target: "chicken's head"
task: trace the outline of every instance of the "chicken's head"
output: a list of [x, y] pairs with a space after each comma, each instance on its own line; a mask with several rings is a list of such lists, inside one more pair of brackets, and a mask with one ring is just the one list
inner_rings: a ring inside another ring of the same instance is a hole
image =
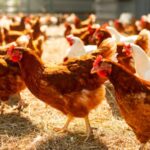
[[12, 45], [8, 48], [7, 53], [7, 55], [11, 61], [16, 62], [18, 62], [22, 59], [23, 53], [21, 49], [16, 47], [13, 45]]
[[118, 19], [115, 19], [114, 22], [114, 27], [118, 29], [121, 23], [120, 23]]
[[101, 78], [107, 78], [111, 73], [112, 69], [112, 65], [108, 63], [107, 62], [107, 61], [103, 59], [101, 55], [99, 55], [96, 59], [93, 64], [93, 67], [91, 71], [92, 75], [93, 73], [97, 73]]
[[131, 45], [129, 44], [125, 45], [127, 44], [124, 44], [123, 49], [123, 50], [125, 53], [127, 57], [131, 57], [132, 55]]
[[97, 42], [96, 41], [98, 48], [99, 46], [103, 40], [107, 39], [107, 38], [111, 37], [111, 35], [107, 30], [100, 27], [101, 28], [96, 29], [95, 33], [93, 35]]
[[70, 46], [72, 46], [74, 43], [73, 35], [68, 35], [66, 38]]

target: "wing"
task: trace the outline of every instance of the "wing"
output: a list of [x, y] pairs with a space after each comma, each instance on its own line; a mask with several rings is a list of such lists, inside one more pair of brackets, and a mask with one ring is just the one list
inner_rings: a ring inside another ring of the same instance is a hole
[[64, 66], [64, 67], [59, 66], [55, 67], [54, 66], [52, 67], [45, 68], [45, 70], [41, 79], [42, 81], [43, 79], [43, 83], [44, 81], [47, 88], [51, 86], [52, 87], [56, 90], [62, 94], [67, 93], [68, 93], [68, 92], [73, 90], [73, 86], [75, 86], [76, 82], [76, 81], [73, 76], [72, 76], [70, 71]]
[[95, 74], [91, 74], [90, 72], [92, 67], [93, 61], [92, 59], [86, 59], [88, 60], [81, 59], [79, 60], [74, 60], [62, 65], [60, 65], [56, 67], [50, 68], [49, 66], [49, 69], [45, 68], [45, 71], [41, 80], [44, 80], [45, 83], [47, 83], [47, 86], [53, 86], [58, 91], [62, 94], [66, 94], [71, 92], [80, 91], [84, 89], [92, 90], [98, 87], [99, 87], [100, 84], [98, 76]]

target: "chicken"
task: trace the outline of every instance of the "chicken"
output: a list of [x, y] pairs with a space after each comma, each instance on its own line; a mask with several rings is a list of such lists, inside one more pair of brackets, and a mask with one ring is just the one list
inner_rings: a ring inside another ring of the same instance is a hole
[[[116, 45], [112, 45], [107, 43], [104, 50], [97, 50], [90, 54], [85, 55], [78, 59], [70, 59], [64, 63], [57, 65], [53, 65], [46, 67], [40, 59], [35, 54], [30, 51], [23, 48], [17, 48], [17, 47], [10, 51], [8, 51], [8, 56], [13, 62], [14, 56], [18, 55], [18, 61], [22, 74], [24, 80], [27, 86], [32, 93], [34, 95], [46, 103], [55, 108], [59, 110], [69, 117], [65, 125], [61, 130], [63, 131], [67, 130], [67, 127], [74, 117], [84, 118], [86, 123], [87, 133], [87, 139], [92, 133], [88, 117], [89, 112], [101, 103], [105, 96], [105, 89], [103, 85], [103, 80], [98, 79], [98, 75], [91, 75], [90, 71], [92, 67], [94, 60], [98, 54], [109, 57], [110, 53], [105, 55], [104, 51], [114, 51], [114, 48], [116, 48]], [[27, 65], [31, 63], [33, 65]]]
[[124, 45], [124, 43], [118, 43], [117, 46], [117, 56], [116, 56], [118, 63], [119, 63], [125, 67], [133, 73], [136, 73], [134, 62], [133, 58], [130, 51], [130, 46], [126, 45], [128, 46]]
[[137, 28], [140, 32], [142, 29], [146, 29], [150, 30], [150, 15], [145, 16], [147, 15], [143, 15], [140, 20], [137, 20], [136, 23]]
[[115, 28], [111, 27], [107, 26], [109, 27], [106, 27], [106, 28], [110, 33], [112, 37], [117, 41], [115, 42], [124, 42], [133, 43], [137, 40], [138, 36], [137, 35], [129, 36], [126, 37], [119, 33]]
[[95, 23], [96, 19], [96, 16], [93, 14], [92, 14], [88, 16], [88, 18], [82, 21], [80, 20], [81, 19], [76, 16], [74, 18], [74, 24], [76, 28], [80, 28], [88, 26], [89, 24], [93, 25], [91, 24]]
[[141, 31], [138, 35], [138, 37], [134, 43], [139, 46], [150, 56], [150, 31], [146, 29], [145, 29], [141, 30]]
[[90, 14], [87, 19], [86, 19], [82, 21], [81, 22], [81, 26], [88, 26], [90, 23], [91, 25], [95, 23], [96, 19], [96, 16], [94, 14]]
[[[17, 63], [14, 63], [9, 60], [10, 59], [5, 58], [6, 56], [6, 49], [10, 48], [8, 47], [13, 47], [14, 45], [18, 46], [22, 46], [26, 47], [33, 48], [32, 50], [38, 55], [41, 56], [42, 52], [40, 49], [36, 49], [40, 46], [38, 44], [41, 44], [41, 41], [39, 41], [43, 39], [39, 39], [38, 41], [34, 41], [39, 43], [37, 43], [37, 46], [35, 42], [33, 45], [33, 47], [29, 47], [31, 46], [30, 43], [31, 41], [29, 36], [28, 35], [24, 35], [20, 37], [15, 41], [17, 42], [14, 42], [2, 47], [0, 47], [0, 77], [1, 75], [0, 82], [1, 83], [0, 90], [0, 100], [2, 101], [6, 101], [10, 99], [13, 95], [17, 95], [17, 96], [19, 100], [18, 106], [14, 109], [18, 109], [20, 113], [20, 111], [26, 106], [26, 103], [22, 100], [20, 96], [20, 92], [26, 87], [24, 82], [22, 79], [19, 67]], [[2, 104], [1, 111], [2, 114], [3, 112], [4, 107], [3, 109], [4, 104]]]
[[5, 50], [7, 49], [11, 46], [13, 45], [16, 46], [23, 47], [27, 47], [31, 49], [40, 57], [41, 57], [43, 51], [42, 49], [42, 45], [44, 41], [44, 37], [42, 36], [41, 36], [37, 39], [36, 40], [32, 40], [32, 36], [31, 38], [30, 35], [23, 35], [19, 37], [16, 39], [16, 41], [10, 43], [4, 46], [0, 46], [0, 55], [6, 55], [7, 51]]
[[32, 31], [26, 30], [21, 32], [19, 31], [15, 31], [9, 30], [9, 31], [6, 29], [4, 29], [4, 40], [5, 44], [6, 44], [16, 41], [18, 37], [19, 39], [19, 37], [27, 34], [31, 34]]
[[100, 25], [98, 24], [94, 24], [92, 25], [88, 25], [87, 31], [85, 31], [82, 35], [81, 33], [80, 38], [84, 43], [86, 45], [96, 45], [95, 38], [94, 39], [93, 35], [96, 31], [96, 30], [100, 28]]
[[43, 51], [42, 46], [44, 41], [44, 37], [42, 35], [40, 36], [35, 40], [33, 40], [31, 36], [29, 39], [29, 41], [27, 46], [24, 46], [29, 48], [32, 49], [40, 58], [42, 55]]
[[78, 37], [83, 41], [85, 45], [89, 45], [96, 44], [94, 39], [93, 36], [93, 35], [97, 28], [98, 29], [100, 27], [99, 24], [95, 24], [91, 26], [92, 25], [89, 25], [85, 27], [78, 29], [72, 27], [74, 26], [71, 26], [71, 24], [66, 23], [64, 24], [66, 29], [64, 33], [65, 37], [68, 35], [72, 34], [73, 35]]
[[97, 49], [97, 46], [95, 45], [84, 45], [80, 38], [76, 37], [72, 35], [67, 36], [66, 38], [69, 43], [71, 47], [68, 48], [66, 53], [66, 57], [71, 57], [69, 58], [74, 57], [78, 57], [84, 55], [84, 54], [92, 52], [92, 51]]
[[122, 24], [123, 28], [123, 33], [129, 35], [134, 35], [138, 33], [137, 28], [135, 24], [135, 20], [134, 16], [130, 13], [123, 13], [120, 15], [119, 22]]
[[66, 36], [71, 34], [72, 27], [70, 23], [66, 22], [64, 24], [65, 29], [64, 34], [65, 38]]
[[33, 27], [31, 27], [33, 32], [32, 33], [32, 39], [34, 40], [38, 39], [41, 35], [44, 36], [45, 41], [47, 38], [46, 34], [41, 31], [41, 27], [40, 22], [38, 17], [35, 22], [32, 26]]
[[[128, 55], [133, 55], [134, 62], [135, 64], [135, 68], [137, 75], [138, 75], [145, 80], [150, 81], [150, 59], [146, 53], [138, 46], [134, 44], [129, 44], [131, 45], [128, 45], [125, 47], [125, 51], [128, 51], [126, 52], [130, 54]], [[127, 47], [129, 48], [126, 49], [126, 47]]]
[[[25, 104], [22, 100], [19, 93], [21, 93], [19, 92], [25, 88], [25, 84], [23, 80], [22, 79], [19, 67], [18, 68], [18, 64], [12, 62], [3, 56], [0, 56], [0, 98], [1, 102], [4, 102], [10, 99], [12, 96], [17, 95], [17, 96], [19, 100], [18, 107], [15, 108], [20, 110], [19, 111], [25, 106]], [[2, 103], [1, 106], [1, 114], [3, 113], [4, 107], [4, 103]]]
[[121, 22], [117, 19], [115, 20], [114, 20], [113, 24], [114, 22], [114, 26], [117, 30], [118, 31], [121, 33], [125, 32], [124, 31], [124, 28]]
[[0, 28], [0, 45], [5, 45], [5, 29], [1, 27]]
[[26, 20], [25, 22], [26, 18], [26, 16], [24, 16], [22, 17], [20, 22], [16, 22], [10, 25], [10, 30], [12, 30], [15, 31], [13, 30], [18, 31], [24, 31], [26, 28], [25, 24]]
[[97, 46], [98, 47], [101, 45], [102, 41], [106, 39], [111, 37], [111, 33], [110, 35], [109, 30], [108, 32], [105, 26], [101, 26], [103, 27], [100, 27], [97, 29], [96, 30], [93, 34], [93, 38], [95, 42], [95, 43]]
[[119, 22], [123, 24], [124, 25], [130, 25], [135, 23], [135, 19], [133, 15], [134, 14], [128, 13], [122, 13], [119, 18]]
[[10, 19], [5, 15], [3, 15], [1, 19], [0, 17], [0, 28], [5, 28], [9, 30], [11, 23], [12, 25], [12, 20]]
[[150, 138], [150, 82], [148, 82], [139, 78], [129, 71], [126, 68], [119, 64], [111, 61], [111, 60], [102, 59], [98, 58], [95, 62], [93, 67], [91, 71], [92, 73], [97, 72], [100, 77], [100, 78], [109, 79], [110, 81], [113, 85], [115, 90], [116, 98], [118, 104], [120, 108], [121, 113], [128, 125], [132, 128], [138, 139], [141, 143], [146, 143]]
[[71, 30], [71, 34], [75, 35], [73, 36], [81, 37], [86, 31], [87, 33], [88, 27], [87, 26], [82, 28], [76, 29], [78, 28], [74, 28]]

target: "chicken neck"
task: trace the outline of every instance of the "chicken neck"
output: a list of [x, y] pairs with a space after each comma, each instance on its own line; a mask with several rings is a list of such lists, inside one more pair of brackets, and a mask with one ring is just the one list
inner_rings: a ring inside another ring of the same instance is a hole
[[42, 61], [32, 52], [26, 51], [23, 52], [23, 57], [21, 61], [20, 60], [19, 64], [21, 71], [22, 76], [27, 86], [31, 91], [31, 92], [35, 92], [34, 93], [39, 91], [39, 85], [41, 74], [42, 76], [43, 68], [44, 68], [43, 65]]
[[109, 76], [110, 81], [111, 81], [115, 88], [115, 89], [119, 89], [119, 91], [122, 90], [130, 93], [131, 92], [138, 92], [142, 90], [144, 91], [146, 90], [144, 86], [143, 87], [143, 82], [145, 81], [138, 79], [140, 78], [138, 78], [133, 74], [127, 70], [123, 67], [117, 64], [113, 63], [111, 63], [112, 65], [112, 71], [110, 75]]

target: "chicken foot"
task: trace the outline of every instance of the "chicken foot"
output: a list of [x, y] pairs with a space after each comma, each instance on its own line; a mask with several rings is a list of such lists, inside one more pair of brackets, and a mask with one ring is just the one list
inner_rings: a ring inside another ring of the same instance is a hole
[[90, 122], [88, 116], [87, 116], [83, 119], [85, 119], [86, 131], [87, 136], [86, 137], [84, 141], [85, 142], [91, 138], [89, 137], [93, 137], [93, 131], [90, 125]]
[[69, 115], [68, 114], [67, 120], [63, 128], [54, 128], [54, 131], [58, 132], [63, 133], [68, 131], [68, 127], [70, 123], [73, 119], [73, 116]]

